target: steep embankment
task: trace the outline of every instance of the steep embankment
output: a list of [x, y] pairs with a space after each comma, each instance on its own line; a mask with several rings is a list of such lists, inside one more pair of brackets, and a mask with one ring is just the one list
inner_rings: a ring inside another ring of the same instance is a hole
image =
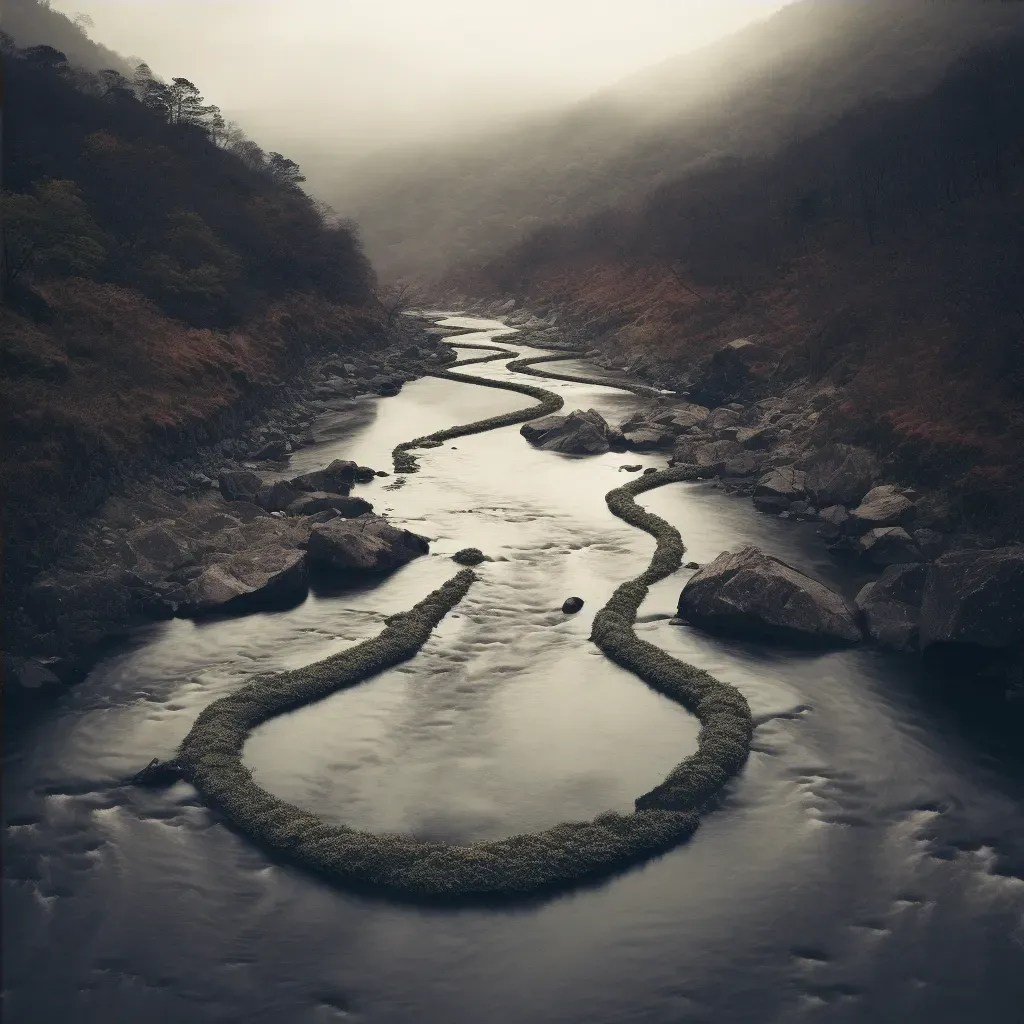
[[[980, 52], [955, 68], [933, 92], [911, 100], [878, 102], [759, 161], [720, 163], [665, 187], [636, 210], [613, 211], [573, 227], [547, 229], [479, 268], [452, 275], [452, 283], [471, 294], [527, 296], [533, 309], [555, 308], [577, 342], [678, 389], [699, 386], [701, 360], [736, 337], [756, 337], [764, 358], [731, 394], [740, 399], [776, 393], [797, 379], [819, 381], [836, 394], [822, 426], [823, 438], [870, 445], [889, 460], [900, 479], [950, 487], [973, 524], [1011, 538], [1022, 530], [1024, 445], [1024, 315], [1019, 288], [1024, 266], [1024, 43], [1018, 39]], [[728, 401], [728, 389], [699, 400]]]

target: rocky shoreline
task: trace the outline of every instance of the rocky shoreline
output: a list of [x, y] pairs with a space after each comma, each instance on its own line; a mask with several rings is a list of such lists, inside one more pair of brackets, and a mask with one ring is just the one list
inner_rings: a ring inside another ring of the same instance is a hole
[[[693, 469], [695, 477], [738, 497], [749, 498], [758, 512], [796, 521], [818, 523], [817, 534], [830, 553], [860, 571], [880, 576], [859, 591], [853, 606], [859, 626], [873, 642], [905, 654], [921, 654], [933, 665], [979, 685], [1003, 691], [1017, 703], [1024, 699], [1024, 546], [967, 529], [949, 494], [940, 486], [924, 486], [897, 479], [893, 461], [864, 446], [837, 441], [825, 415], [842, 398], [833, 383], [797, 378], [770, 388], [762, 371], [766, 353], [751, 339], [734, 339], [683, 375], [640, 361], [628, 366], [605, 348], [593, 349], [579, 332], [563, 328], [557, 310], [546, 309], [543, 316], [517, 310], [508, 301], [470, 305], [472, 312], [500, 317], [522, 332], [510, 338], [584, 358], [614, 373], [629, 373], [661, 391], [620, 424], [607, 424], [597, 412], [579, 410], [526, 424], [522, 432], [530, 442], [546, 449], [581, 455], [620, 450], [667, 456], [668, 465]], [[608, 384], [621, 387], [619, 379], [609, 376]]]
[[[108, 497], [92, 515], [75, 520], [64, 555], [38, 575], [12, 600], [8, 593], [5, 629], [4, 692], [8, 701], [35, 700], [78, 680], [108, 645], [139, 625], [171, 617], [240, 612], [301, 599], [307, 587], [307, 565], [312, 562], [372, 569], [418, 551], [372, 511], [372, 505], [350, 492], [354, 486], [387, 472], [339, 460], [326, 469], [288, 481], [264, 482], [262, 472], [280, 478], [292, 453], [317, 441], [311, 431], [317, 417], [338, 402], [365, 395], [394, 396], [405, 382], [454, 363], [456, 353], [439, 339], [445, 332], [408, 317], [383, 346], [356, 353], [345, 349], [314, 358], [245, 422], [226, 426], [226, 435], [176, 461], [140, 459], [133, 479]], [[358, 537], [347, 536], [329, 521], [351, 522], [363, 515]]]

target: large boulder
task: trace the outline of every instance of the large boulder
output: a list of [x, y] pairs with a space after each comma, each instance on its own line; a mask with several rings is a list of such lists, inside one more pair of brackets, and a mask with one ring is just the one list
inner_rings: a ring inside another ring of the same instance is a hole
[[921, 608], [920, 641], [922, 649], [957, 647], [994, 651], [1020, 650], [1024, 645], [1024, 547], [1016, 546], [984, 551], [954, 551], [941, 556], [928, 568]]
[[335, 510], [341, 517], [354, 518], [373, 511], [373, 505], [361, 497], [335, 494], [324, 492], [310, 492], [300, 495], [285, 508], [290, 515], [305, 516], [313, 515], [328, 510]]
[[750, 389], [758, 381], [758, 365], [771, 360], [771, 353], [761, 345], [750, 339], [738, 339], [729, 343], [703, 360], [691, 375], [688, 391], [695, 400], [707, 405], [719, 405]]
[[870, 530], [859, 539], [858, 548], [860, 555], [872, 564], [878, 566], [887, 566], [900, 563], [921, 562], [923, 557], [910, 535], [901, 527], [884, 527]]
[[278, 439], [268, 441], [251, 453], [249, 457], [254, 461], [280, 461], [289, 458], [291, 449], [287, 440]]
[[681, 433], [693, 427], [701, 427], [706, 423], [711, 411], [707, 407], [690, 403], [685, 403], [680, 406], [667, 410], [653, 413], [647, 417], [647, 421], [654, 424], [667, 427], [677, 434]]
[[874, 455], [865, 448], [841, 444], [829, 444], [812, 456], [807, 467], [805, 482], [807, 494], [817, 507], [837, 505], [851, 506], [858, 504], [871, 488], [879, 472], [878, 462]]
[[185, 587], [181, 611], [192, 616], [219, 611], [248, 610], [258, 605], [302, 599], [307, 588], [307, 571], [305, 555], [302, 551], [285, 547], [264, 547], [253, 550], [237, 552], [203, 568], [202, 573]]
[[394, 527], [383, 518], [375, 515], [365, 515], [355, 519], [336, 519], [314, 526], [308, 542], [308, 556], [311, 563], [335, 569], [382, 571], [394, 569], [429, 551], [428, 540], [410, 531]]
[[235, 501], [239, 500], [252, 501], [263, 485], [263, 481], [259, 475], [250, 471], [229, 471], [219, 474], [218, 481], [221, 494], [225, 501]]
[[854, 602], [869, 635], [881, 645], [905, 652], [917, 651], [921, 604], [927, 568], [923, 563], [892, 565], [886, 568], [879, 580], [868, 584], [858, 594]]
[[165, 572], [174, 570], [195, 561], [186, 541], [174, 531], [172, 523], [157, 523], [139, 527], [127, 533], [127, 543], [136, 560], [136, 565], [142, 569]]
[[790, 466], [773, 469], [759, 479], [753, 491], [753, 503], [760, 512], [780, 512], [788, 509], [792, 502], [803, 499], [805, 494], [804, 472]]
[[666, 426], [654, 424], [646, 424], [622, 431], [625, 446], [628, 450], [642, 452], [651, 451], [672, 446], [676, 436], [675, 432]]
[[737, 552], [724, 552], [692, 576], [680, 595], [678, 612], [681, 617], [694, 624], [731, 633], [814, 643], [857, 643], [862, 637], [852, 611], [843, 598], [819, 582], [755, 547], [749, 546]]
[[374, 471], [368, 467], [361, 467], [351, 460], [333, 460], [325, 469], [305, 473], [289, 481], [293, 487], [300, 491], [325, 492], [347, 495], [353, 483], [368, 482], [374, 478]]
[[609, 425], [599, 413], [592, 409], [587, 411], [575, 410], [564, 417], [545, 418], [555, 422], [544, 433], [537, 434], [536, 428], [542, 421], [524, 425], [520, 432], [532, 443], [544, 450], [553, 451], [569, 454], [600, 454], [610, 450]]
[[257, 505], [269, 512], [277, 512], [284, 511], [293, 502], [300, 497], [300, 492], [287, 481], [278, 481], [263, 486], [255, 496], [254, 501]]
[[894, 485], [881, 485], [871, 489], [857, 507], [850, 512], [849, 518], [845, 524], [848, 531], [860, 535], [877, 528], [906, 525], [910, 520], [914, 507], [913, 502], [905, 496]]
[[725, 440], [697, 444], [692, 453], [692, 464], [698, 467], [704, 475], [710, 476], [723, 474], [729, 461], [747, 453], [735, 441]]
[[521, 435], [532, 443], [537, 441], [547, 432], [563, 427], [567, 419], [565, 415], [551, 415], [533, 420], [523, 424], [520, 429]]

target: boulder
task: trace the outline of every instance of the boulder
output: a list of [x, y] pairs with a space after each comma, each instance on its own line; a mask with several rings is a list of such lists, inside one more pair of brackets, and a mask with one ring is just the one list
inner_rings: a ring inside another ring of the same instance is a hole
[[264, 547], [235, 553], [216, 563], [205, 567], [200, 575], [185, 587], [181, 611], [190, 615], [199, 615], [213, 612], [249, 609], [257, 605], [302, 599], [307, 588], [307, 571], [305, 555], [302, 551], [285, 547]]
[[549, 417], [551, 421], [562, 420], [538, 435], [535, 431], [527, 432], [523, 429], [527, 426], [537, 426], [543, 421], [536, 421], [532, 424], [524, 425], [520, 432], [532, 443], [544, 450], [561, 452], [567, 454], [600, 454], [611, 450], [608, 437], [609, 425], [599, 413], [592, 409], [587, 411], [575, 410], [564, 417]]
[[331, 509], [346, 518], [354, 518], [373, 511], [372, 504], [360, 497], [319, 492], [309, 492], [301, 494], [284, 509], [291, 515], [302, 516], [309, 516]]
[[[353, 461], [339, 459], [333, 461], [325, 468], [300, 475], [290, 481], [292, 487], [300, 491], [325, 492], [347, 495], [357, 478], [357, 471], [361, 468]], [[374, 475], [371, 469], [370, 476]]]
[[738, 426], [740, 417], [737, 411], [724, 407], [719, 407], [711, 411], [704, 425], [711, 431], [719, 431], [723, 429]]
[[561, 428], [566, 423], [567, 417], [562, 415], [550, 415], [523, 424], [520, 429], [521, 435], [532, 443], [538, 441], [541, 436], [550, 431]]
[[726, 464], [731, 460], [745, 454], [744, 450], [734, 441], [722, 440], [697, 445], [693, 450], [691, 463], [695, 465], [707, 476], [720, 475], [724, 472]]
[[735, 440], [746, 448], [754, 450], [765, 450], [770, 448], [778, 438], [778, 431], [775, 427], [767, 426], [750, 428], [737, 428]]
[[760, 472], [764, 461], [763, 455], [753, 452], [743, 452], [727, 460], [722, 469], [721, 475], [725, 477], [745, 477], [752, 476]]
[[234, 500], [226, 504], [226, 509], [230, 516], [244, 523], [250, 522], [257, 518], [264, 518], [268, 515], [265, 510], [251, 501], [239, 500]]
[[921, 562], [923, 557], [910, 536], [902, 527], [885, 527], [870, 530], [859, 539], [858, 550], [860, 555], [873, 564], [879, 566], [887, 566], [900, 563]]
[[3, 657], [3, 690], [7, 696], [15, 692], [25, 692], [38, 693], [55, 692], [61, 688], [61, 679], [42, 663], [34, 659], [7, 655]]
[[622, 431], [625, 446], [628, 450], [640, 452], [649, 451], [671, 446], [675, 440], [676, 434], [667, 427], [651, 424]]
[[277, 481], [271, 484], [264, 485], [254, 498], [254, 502], [268, 512], [282, 512], [302, 494], [287, 481]]
[[229, 502], [240, 500], [252, 501], [263, 485], [261, 477], [255, 473], [248, 471], [229, 471], [219, 474], [218, 481], [221, 494], [224, 499]]
[[285, 440], [271, 440], [266, 443], [251, 453], [250, 458], [254, 461], [277, 461], [287, 459], [290, 453], [290, 444]]
[[890, 565], [879, 580], [868, 584], [858, 594], [854, 602], [869, 635], [881, 645], [905, 652], [917, 651], [918, 645], [920, 611], [927, 567], [920, 563]]
[[844, 533], [846, 520], [850, 517], [844, 505], [833, 505], [821, 510], [818, 515], [821, 524], [817, 531], [818, 535], [829, 541], [835, 541]]
[[724, 552], [692, 576], [679, 597], [678, 614], [692, 624], [739, 634], [813, 643], [857, 643], [861, 635], [852, 611], [843, 598], [819, 582], [755, 547], [749, 546], [737, 552]]
[[193, 562], [194, 557], [186, 542], [166, 525], [159, 523], [136, 528], [127, 534], [127, 542], [130, 549], [144, 568], [150, 568], [164, 572], [173, 570]]
[[818, 507], [837, 505], [849, 506], [858, 504], [871, 488], [879, 472], [878, 462], [874, 455], [865, 448], [841, 444], [829, 444], [816, 453], [809, 459], [805, 479], [805, 485], [808, 496]]
[[310, 562], [330, 568], [381, 571], [394, 569], [429, 551], [428, 540], [410, 531], [394, 527], [383, 518], [372, 514], [353, 519], [337, 519], [314, 526], [309, 538], [307, 552]]
[[710, 414], [710, 410], [704, 406], [687, 403], [679, 407], [649, 416], [649, 422], [666, 427], [677, 434], [681, 433], [693, 427], [701, 427], [706, 423]]
[[1024, 547], [1015, 546], [991, 550], [950, 552], [940, 557], [928, 568], [921, 607], [920, 637], [921, 649], [956, 647], [992, 651], [1018, 650], [1024, 646]]
[[582, 598], [573, 596], [566, 599], [562, 606], [562, 611], [566, 614], [575, 614], [583, 608], [584, 602]]
[[791, 466], [772, 469], [759, 479], [753, 491], [753, 502], [756, 509], [765, 512], [780, 512], [788, 509], [792, 502], [803, 498], [805, 493], [804, 482], [805, 473]]
[[881, 485], [871, 489], [857, 507], [851, 511], [845, 526], [846, 530], [860, 536], [873, 529], [891, 526], [906, 525], [912, 515], [914, 504], [893, 485]]

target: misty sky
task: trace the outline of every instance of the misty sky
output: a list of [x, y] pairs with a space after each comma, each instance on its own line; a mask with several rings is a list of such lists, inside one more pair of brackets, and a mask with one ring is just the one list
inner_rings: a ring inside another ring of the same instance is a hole
[[87, 13], [95, 23], [89, 35], [123, 54], [145, 58], [160, 76], [187, 76], [262, 143], [276, 146], [318, 138], [325, 150], [364, 151], [400, 138], [423, 136], [490, 115], [510, 114], [580, 97], [659, 60], [705, 44], [784, 5], [778, 0], [340, 0], [52, 0], [52, 6], [67, 14]]

